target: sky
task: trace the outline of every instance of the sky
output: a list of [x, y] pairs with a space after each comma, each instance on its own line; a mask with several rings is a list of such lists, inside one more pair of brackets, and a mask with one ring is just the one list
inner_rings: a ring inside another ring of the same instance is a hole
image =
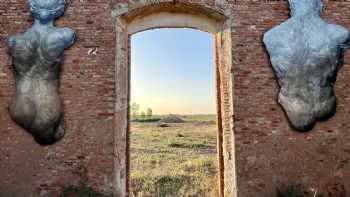
[[215, 114], [215, 86], [213, 40], [212, 34], [192, 29], [183, 28], [177, 29], [172, 28], [170, 29], [158, 29], [145, 31], [132, 35], [131, 40], [131, 103], [136, 103], [140, 105], [141, 111], [151, 107], [154, 114]]

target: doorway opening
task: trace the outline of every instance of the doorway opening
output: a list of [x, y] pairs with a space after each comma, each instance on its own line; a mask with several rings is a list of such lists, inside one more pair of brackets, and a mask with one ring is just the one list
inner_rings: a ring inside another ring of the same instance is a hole
[[225, 6], [210, 8], [191, 3], [169, 2], [164, 2], [153, 4], [138, 4], [129, 8], [125, 3], [118, 4], [112, 15], [114, 20], [116, 41], [115, 56], [115, 108], [114, 147], [114, 164], [113, 185], [115, 196], [129, 196], [130, 192], [130, 158], [130, 134], [129, 129], [130, 99], [131, 41], [132, 35], [147, 30], [165, 28], [188, 28], [197, 29], [211, 34], [214, 39], [214, 47], [215, 85], [217, 117], [216, 121], [217, 125], [217, 150], [219, 192], [219, 197], [228, 196], [236, 196], [235, 149], [233, 110], [233, 77], [232, 67], [234, 59], [232, 55], [232, 26], [233, 14], [229, 12], [230, 8]]
[[220, 159], [217, 148], [219, 134], [216, 122], [217, 118], [215, 84], [215, 75], [213, 37], [208, 33], [192, 29], [177, 28], [166, 29], [162, 28], [135, 34], [131, 38], [131, 82], [130, 87], [131, 91], [129, 113], [129, 190], [131, 196], [200, 196], [204, 197], [218, 196], [220, 186], [218, 173], [220, 170], [218, 165], [223, 163]]

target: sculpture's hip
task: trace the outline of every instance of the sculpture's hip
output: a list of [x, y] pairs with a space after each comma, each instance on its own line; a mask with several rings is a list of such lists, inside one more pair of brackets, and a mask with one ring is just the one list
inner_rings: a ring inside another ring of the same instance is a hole
[[57, 83], [54, 81], [43, 81], [32, 79], [34, 80], [18, 80], [17, 87], [17, 93], [10, 106], [10, 113], [15, 122], [19, 124], [30, 132], [34, 136], [36, 140], [44, 142], [48, 142], [54, 141], [56, 131], [58, 126], [59, 126], [62, 114], [62, 105], [61, 100], [58, 95], [57, 87]]

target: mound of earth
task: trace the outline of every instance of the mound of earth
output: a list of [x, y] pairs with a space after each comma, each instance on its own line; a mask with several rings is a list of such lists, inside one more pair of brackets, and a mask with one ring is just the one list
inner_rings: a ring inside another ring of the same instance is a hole
[[167, 123], [181, 123], [185, 122], [180, 116], [174, 115], [169, 115], [165, 117], [160, 120], [160, 122]]

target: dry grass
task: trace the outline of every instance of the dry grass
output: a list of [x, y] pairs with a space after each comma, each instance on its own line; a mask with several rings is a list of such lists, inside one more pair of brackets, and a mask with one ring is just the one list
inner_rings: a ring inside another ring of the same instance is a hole
[[209, 115], [182, 116], [186, 123], [168, 124], [171, 126], [165, 128], [159, 127], [157, 123], [131, 123], [131, 186], [134, 196], [143, 197], [178, 197], [183, 196], [190, 197], [210, 197], [217, 196], [217, 175], [216, 152], [216, 133], [215, 116]]

